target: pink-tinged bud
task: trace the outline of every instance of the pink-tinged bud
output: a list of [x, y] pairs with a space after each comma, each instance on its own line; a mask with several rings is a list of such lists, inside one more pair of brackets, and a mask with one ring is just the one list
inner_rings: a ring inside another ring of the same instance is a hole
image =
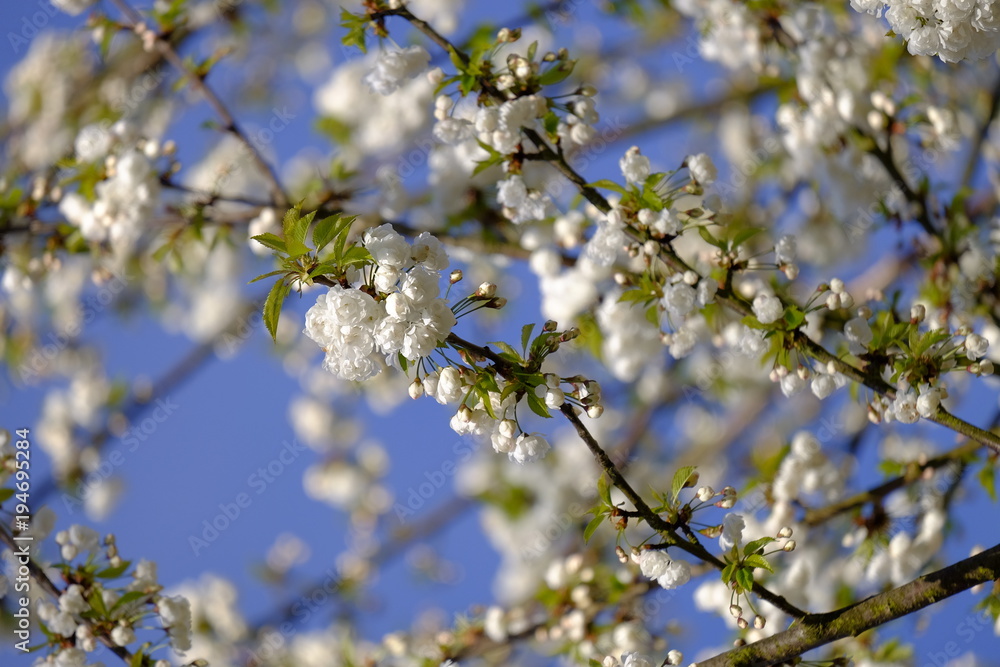
[[746, 629], [749, 625], [748, 621], [745, 618], [741, 617], [737, 619], [737, 624], [740, 629]]
[[741, 618], [743, 611], [740, 605], [734, 604], [729, 607], [730, 614], [735, 618]]
[[450, 277], [450, 284], [455, 284], [463, 279], [463, 271], [456, 269], [451, 272]]
[[758, 615], [759, 616], [755, 616], [753, 624], [756, 629], [764, 629], [766, 622], [766, 618], [762, 616]]

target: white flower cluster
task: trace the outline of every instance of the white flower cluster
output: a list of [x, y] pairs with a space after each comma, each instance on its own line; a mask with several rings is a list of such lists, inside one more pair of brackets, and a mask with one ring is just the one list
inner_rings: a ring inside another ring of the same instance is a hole
[[457, 320], [444, 299], [439, 298], [440, 271], [448, 266], [448, 258], [440, 242], [426, 232], [419, 235], [412, 245], [386, 224], [365, 233], [364, 245], [375, 260], [373, 285], [381, 297], [377, 300], [367, 292], [337, 285], [321, 296], [306, 314], [305, 333], [325, 350], [324, 368], [343, 379], [361, 381], [377, 375], [382, 369], [381, 359], [391, 364], [398, 353], [411, 362], [427, 356], [447, 337]]
[[699, 184], [705, 186], [710, 185], [715, 182], [718, 174], [717, 169], [709, 155], [705, 153], [701, 153], [696, 155], [688, 156], [686, 160], [689, 172], [693, 180]]
[[380, 52], [376, 60], [374, 69], [364, 77], [364, 81], [376, 92], [382, 95], [388, 95], [394, 92], [406, 81], [415, 77], [427, 69], [430, 59], [430, 54], [421, 46], [415, 45], [402, 49], [386, 49]]
[[659, 585], [665, 589], [671, 589], [676, 588], [688, 582], [691, 576], [689, 563], [683, 561], [671, 559], [664, 550], [644, 549], [637, 556], [634, 552], [632, 556], [633, 561], [638, 563], [643, 576], [656, 580]]
[[693, 271], [688, 271], [682, 274], [675, 274], [665, 286], [661, 304], [675, 328], [674, 333], [662, 335], [662, 342], [669, 346], [669, 354], [676, 359], [686, 357], [693, 349], [699, 339], [695, 326], [696, 316], [701, 309], [713, 302], [719, 286], [713, 278], [701, 278]]
[[[517, 422], [507, 416], [514, 416], [515, 396], [511, 394], [501, 401], [499, 392], [489, 392], [493, 416], [487, 411], [481, 397], [470, 407], [463, 403], [450, 421], [451, 428], [460, 435], [472, 435], [490, 441], [495, 451], [507, 454], [511, 460], [521, 464], [545, 457], [550, 448], [549, 442], [542, 436], [537, 434], [518, 433], [519, 428]], [[422, 394], [434, 397], [440, 404], [454, 404], [462, 401], [472, 388], [456, 367], [448, 366], [432, 372], [411, 386], [419, 388], [411, 391], [411, 396], [417, 397]], [[565, 399], [564, 393], [558, 389], [558, 378], [555, 378], [555, 391], [547, 389], [546, 402], [555, 409], [558, 403], [556, 391]], [[498, 387], [502, 390], [504, 381], [497, 378]], [[553, 398], [547, 396], [551, 393]]]
[[804, 495], [818, 493], [828, 501], [834, 500], [842, 493], [844, 485], [843, 475], [824, 454], [818, 440], [807, 432], [799, 432], [793, 437], [790, 450], [782, 462], [773, 482], [771, 492], [776, 502], [792, 501], [800, 498]]
[[886, 2], [879, 0], [850, 0], [854, 9], [880, 16], [885, 9], [885, 17], [894, 32], [907, 41], [908, 51], [914, 55], [936, 55], [945, 62], [957, 62], [964, 59], [980, 59], [990, 56], [1000, 48], [1000, 8], [994, 0], [893, 0]]
[[557, 127], [557, 133], [560, 139], [560, 146], [564, 151], [574, 146], [581, 146], [596, 138], [597, 132], [593, 126], [599, 121], [599, 115], [595, 108], [595, 103], [591, 97], [581, 97], [571, 104], [572, 114], [568, 115], [565, 119], [560, 121]]
[[506, 217], [517, 224], [544, 219], [551, 204], [550, 197], [535, 190], [529, 190], [520, 175], [514, 174], [498, 183], [498, 190], [497, 201], [504, 207], [503, 211]]
[[482, 107], [477, 112], [474, 124], [478, 139], [498, 152], [505, 155], [513, 153], [521, 142], [521, 127], [534, 128], [537, 120], [548, 112], [546, 97], [538, 95], [529, 95], [504, 102], [498, 107]]
[[622, 381], [634, 381], [644, 369], [650, 366], [659, 366], [657, 360], [661, 358], [663, 346], [659, 328], [646, 319], [645, 308], [635, 302], [619, 301], [620, 292], [614, 292], [606, 297], [596, 312], [597, 321], [603, 334], [602, 356], [613, 376]]
[[917, 422], [920, 417], [929, 418], [935, 416], [942, 399], [947, 396], [946, 390], [942, 385], [934, 386], [923, 384], [916, 389], [904, 380], [898, 383], [896, 395], [892, 401], [884, 401], [881, 417], [886, 422], [897, 421], [908, 424]]
[[81, 194], [74, 192], [66, 194], [60, 202], [59, 209], [69, 222], [79, 228], [82, 235], [87, 241], [102, 242], [109, 240], [117, 247], [130, 247], [140, 234], [155, 205], [159, 189], [157, 173], [149, 159], [145, 154], [135, 149], [130, 149], [108, 160], [112, 176], [96, 185], [96, 200], [89, 203]]
[[632, 146], [620, 160], [619, 163], [623, 176], [629, 184], [641, 186], [651, 173], [651, 167], [649, 158], [640, 154], [640, 150], [638, 146]]

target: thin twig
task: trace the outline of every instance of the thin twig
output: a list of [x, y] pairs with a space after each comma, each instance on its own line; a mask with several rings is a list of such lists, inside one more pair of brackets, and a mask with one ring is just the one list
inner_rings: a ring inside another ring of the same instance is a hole
[[[157, 34], [155, 38], [155, 45], [164, 58], [183, 75], [194, 88], [198, 90], [222, 121], [223, 129], [234, 136], [246, 149], [250, 157], [268, 182], [274, 207], [282, 208], [287, 206], [288, 200], [278, 177], [272, 166], [265, 160], [257, 148], [240, 128], [226, 106], [202, 77], [188, 69], [180, 56], [169, 41]], [[124, 0], [111, 0], [127, 18], [131, 23], [132, 30], [144, 22], [142, 15]]]

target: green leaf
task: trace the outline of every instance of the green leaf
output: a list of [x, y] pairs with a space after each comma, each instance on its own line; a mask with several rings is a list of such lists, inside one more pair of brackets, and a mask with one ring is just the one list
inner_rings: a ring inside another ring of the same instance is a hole
[[252, 284], [253, 283], [261, 280], [267, 278], [286, 273], [285, 271], [281, 270], [275, 270], [258, 276], [251, 280], [248, 284]]
[[558, 84], [567, 78], [572, 72], [575, 66], [575, 61], [565, 61], [552, 67], [540, 75], [539, 82], [542, 86], [546, 86]]
[[796, 306], [788, 306], [785, 310], [784, 315], [784, 319], [787, 324], [789, 329], [794, 329], [799, 327], [805, 320], [805, 314], [801, 309]]
[[340, 260], [340, 264], [345, 267], [354, 264], [363, 264], [371, 262], [372, 258], [370, 252], [365, 248], [361, 246], [353, 246], [344, 253]]
[[525, 394], [529, 408], [536, 414], [542, 417], [551, 418], [551, 416], [546, 405], [543, 400], [537, 397], [533, 390], [528, 390]]
[[696, 470], [696, 466], [685, 466], [676, 471], [673, 477], [671, 488], [671, 493], [673, 501], [676, 502], [678, 498], [679, 493], [685, 486], [692, 474]]
[[300, 241], [292, 239], [287, 241], [288, 257], [293, 259], [310, 253], [310, 248]]
[[584, 531], [583, 536], [585, 543], [588, 542], [590, 538], [596, 530], [605, 520], [604, 514], [598, 514], [589, 522]]
[[513, 361], [518, 362], [522, 361], [521, 356], [512, 346], [505, 342], [501, 341], [493, 341], [488, 343], [489, 345], [493, 345], [503, 350], [507, 355], [511, 356]]
[[273, 250], [275, 250], [281, 253], [287, 254], [287, 247], [285, 241], [273, 233], [266, 233], [254, 236], [253, 235], [252, 239]]
[[995, 463], [988, 459], [985, 464], [976, 477], [993, 502], [997, 502], [997, 495], [995, 481]]
[[266, 298], [263, 308], [263, 319], [266, 326], [274, 341], [276, 342], [276, 335], [277, 327], [283, 302], [290, 291], [290, 287], [282, 280], [278, 280], [274, 285]]
[[756, 554], [750, 554], [745, 557], [744, 564], [747, 566], [758, 569], [764, 569], [773, 574], [774, 571], [772, 567], [762, 555]]
[[602, 179], [588, 184], [588, 187], [595, 188], [608, 189], [623, 195], [628, 194], [624, 187], [615, 182], [608, 179]]
[[130, 591], [121, 596], [114, 604], [111, 609], [112, 612], [122, 607], [147, 596], [149, 594], [138, 591]]
[[736, 563], [730, 562], [723, 569], [721, 573], [721, 577], [722, 581], [728, 584], [732, 581], [734, 571], [736, 567]]
[[612, 506], [610, 491], [607, 475], [606, 474], [602, 474], [597, 483], [597, 489], [599, 498], [608, 506]]
[[537, 40], [529, 45], [526, 56], [527, 60], [533, 61], [538, 49], [539, 44]]
[[530, 323], [523, 326], [521, 333], [521, 338], [522, 350], [527, 351], [528, 346], [535, 323]]
[[752, 554], [763, 548], [766, 545], [775, 541], [775, 538], [771, 537], [763, 537], [747, 543], [744, 548], [744, 552], [748, 554]]
[[751, 569], [749, 568], [741, 567], [735, 571], [735, 579], [737, 583], [742, 589], [743, 591], [748, 592], [752, 591], [754, 582], [754, 577]]
[[98, 591], [94, 590], [87, 599], [92, 609], [97, 613], [99, 617], [104, 618], [108, 616], [108, 612], [105, 606], [102, 595]]
[[120, 565], [107, 568], [95, 574], [96, 577], [106, 579], [114, 579], [120, 577], [128, 568], [131, 564], [131, 561], [123, 561]]
[[764, 230], [761, 228], [746, 228], [736, 233], [731, 242], [732, 247], [736, 248], [743, 244], [743, 243]]
[[2, 503], [10, 498], [14, 495], [15, 491], [13, 488], [2, 488], [0, 491], [0, 503]]
[[282, 225], [283, 235], [286, 240], [293, 238], [296, 238], [294, 232], [301, 217], [301, 211], [300, 204], [287, 210], [283, 218]]
[[313, 246], [318, 252], [333, 240], [336, 236], [338, 223], [340, 222], [340, 215], [332, 215], [321, 220], [314, 226], [311, 237]]
[[724, 251], [727, 251], [727, 243], [723, 240], [715, 238], [707, 228], [703, 226], [697, 227], [699, 235], [708, 243], [713, 246], [717, 247]]

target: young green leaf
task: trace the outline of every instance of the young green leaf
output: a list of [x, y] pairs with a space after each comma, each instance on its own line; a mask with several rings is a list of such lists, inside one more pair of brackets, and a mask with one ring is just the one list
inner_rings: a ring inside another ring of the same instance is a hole
[[696, 466], [686, 466], [679, 469], [673, 477], [671, 488], [671, 493], [673, 501], [676, 502], [680, 491], [684, 488], [690, 478], [696, 469]]
[[278, 280], [274, 285], [266, 298], [263, 308], [263, 318], [265, 325], [272, 337], [272, 340], [276, 341], [276, 333], [282, 305], [284, 300], [290, 291], [290, 287], [282, 280]]
[[321, 220], [314, 226], [311, 238], [313, 245], [317, 252], [321, 250], [335, 238], [340, 217], [339, 215], [332, 215]]
[[254, 236], [253, 235], [252, 239], [273, 250], [287, 254], [287, 249], [285, 241], [273, 233], [266, 233]]
[[745, 565], [758, 569], [764, 569], [771, 573], [774, 572], [773, 568], [763, 556], [758, 554], [749, 554], [744, 560]]
[[590, 538], [600, 525], [605, 521], [605, 517], [600, 513], [589, 522], [584, 531], [583, 535], [585, 542], [589, 542]]

